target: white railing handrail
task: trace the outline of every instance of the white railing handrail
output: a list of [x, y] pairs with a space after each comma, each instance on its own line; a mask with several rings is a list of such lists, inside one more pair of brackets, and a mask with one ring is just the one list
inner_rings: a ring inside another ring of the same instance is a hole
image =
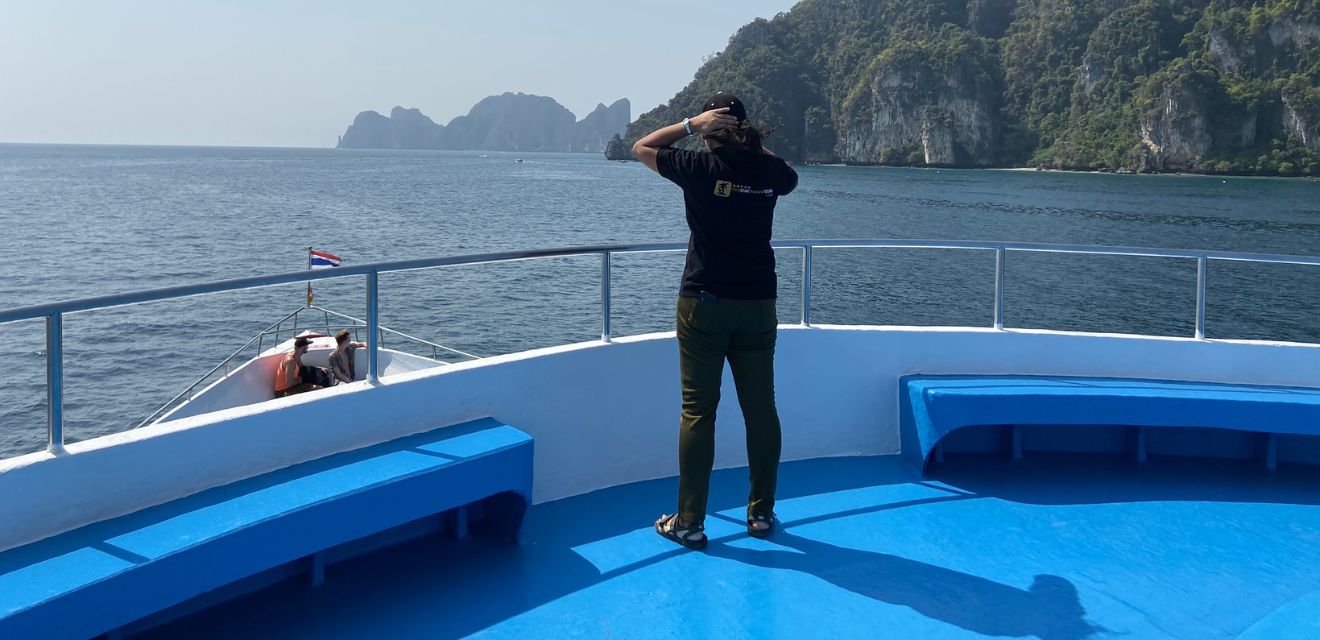
[[[548, 258], [598, 255], [601, 259], [601, 340], [610, 341], [611, 256], [619, 254], [683, 251], [687, 243], [652, 243], [590, 246], [502, 252], [391, 261], [249, 277], [107, 295], [0, 310], [0, 324], [33, 319], [46, 319], [48, 451], [62, 454], [64, 447], [62, 416], [63, 382], [63, 316], [67, 314], [207, 294], [365, 275], [367, 283], [368, 380], [374, 382], [379, 377], [378, 358], [379, 347], [378, 274], [452, 266], [462, 266]], [[772, 241], [773, 248], [801, 250], [803, 254], [800, 325], [810, 326], [812, 256], [815, 250], [865, 248], [979, 250], [996, 252], [994, 328], [1003, 329], [1005, 255], [1010, 251], [1025, 252], [1156, 257], [1197, 260], [1197, 286], [1195, 324], [1195, 339], [1204, 339], [1206, 272], [1209, 260], [1316, 266], [1320, 266], [1320, 258], [1289, 255], [1108, 246], [975, 241], [903, 240], [856, 240], [800, 241]]]
[[[558, 257], [597, 255], [605, 253], [639, 253], [686, 250], [687, 243], [653, 243], [645, 244], [588, 246], [478, 254], [381, 262], [224, 280], [92, 297], [0, 310], [0, 324], [22, 320], [43, 318], [55, 313], [71, 313], [214, 293], [380, 273]], [[1320, 266], [1320, 257], [1238, 252], [1184, 250], [1115, 246], [973, 241], [898, 240], [832, 240], [828, 241], [776, 241], [771, 243], [775, 249], [830, 248], [865, 248], [990, 250], [1178, 258]]]

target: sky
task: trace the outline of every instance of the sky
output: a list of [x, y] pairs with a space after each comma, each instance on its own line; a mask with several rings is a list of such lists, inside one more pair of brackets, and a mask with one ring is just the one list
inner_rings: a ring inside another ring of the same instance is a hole
[[598, 104], [629, 97], [635, 117], [669, 99], [688, 83], [704, 58], [724, 48], [730, 36], [746, 22], [788, 10], [797, 0], [647, 0], [520, 0], [367, 2], [259, 0], [0, 0], [0, 142], [319, 147], [332, 146], [360, 110], [387, 112], [395, 105], [417, 108], [443, 125], [486, 96], [512, 91], [551, 96], [582, 118]]

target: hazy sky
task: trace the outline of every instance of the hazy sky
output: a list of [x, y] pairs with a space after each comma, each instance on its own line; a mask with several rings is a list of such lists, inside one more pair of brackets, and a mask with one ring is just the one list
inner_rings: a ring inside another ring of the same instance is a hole
[[441, 124], [466, 112], [480, 98], [510, 90], [552, 96], [582, 118], [599, 102], [632, 99], [634, 117], [675, 95], [691, 78], [705, 56], [722, 49], [736, 29], [757, 16], [768, 17], [792, 7], [796, 0], [671, 0], [664, 2], [621, 0], [505, 0], [416, 2], [119, 0], [0, 0], [0, 142], [112, 143], [280, 146], [331, 146], [360, 110], [387, 111], [395, 104], [418, 108]]

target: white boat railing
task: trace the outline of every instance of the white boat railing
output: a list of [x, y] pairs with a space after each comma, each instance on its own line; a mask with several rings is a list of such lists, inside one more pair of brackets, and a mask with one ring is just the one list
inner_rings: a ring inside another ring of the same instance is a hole
[[[47, 450], [54, 454], [64, 454], [63, 411], [63, 319], [66, 314], [207, 294], [357, 276], [366, 278], [368, 349], [367, 381], [376, 382], [379, 376], [379, 341], [378, 274], [453, 266], [498, 263], [537, 259], [595, 255], [601, 258], [601, 340], [608, 342], [612, 337], [610, 324], [611, 262], [613, 255], [684, 251], [686, 243], [660, 243], [577, 247], [493, 253], [392, 261], [242, 278], [85, 298], [0, 311], [0, 324], [44, 318], [46, 325], [47, 388]], [[1219, 261], [1320, 266], [1320, 258], [1269, 254], [1053, 244], [909, 240], [842, 240], [834, 241], [773, 241], [774, 249], [802, 251], [801, 325], [810, 326], [812, 255], [818, 249], [934, 249], [988, 251], [995, 252], [993, 328], [1003, 330], [1005, 261], [1009, 252], [1158, 257], [1196, 260], [1197, 272], [1194, 339], [1205, 339], [1206, 270], [1210, 261]]]

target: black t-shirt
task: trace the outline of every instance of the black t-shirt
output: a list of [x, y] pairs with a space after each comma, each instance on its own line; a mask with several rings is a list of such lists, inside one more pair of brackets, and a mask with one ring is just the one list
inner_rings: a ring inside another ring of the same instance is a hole
[[704, 290], [718, 297], [734, 299], [771, 299], [777, 297], [774, 253], [770, 245], [774, 207], [778, 196], [787, 195], [797, 186], [797, 173], [782, 159], [766, 155], [759, 157], [760, 170], [751, 175], [737, 170], [714, 153], [661, 148], [657, 156], [658, 173], [683, 188], [687, 222], [691, 231], [680, 296], [696, 297]]

